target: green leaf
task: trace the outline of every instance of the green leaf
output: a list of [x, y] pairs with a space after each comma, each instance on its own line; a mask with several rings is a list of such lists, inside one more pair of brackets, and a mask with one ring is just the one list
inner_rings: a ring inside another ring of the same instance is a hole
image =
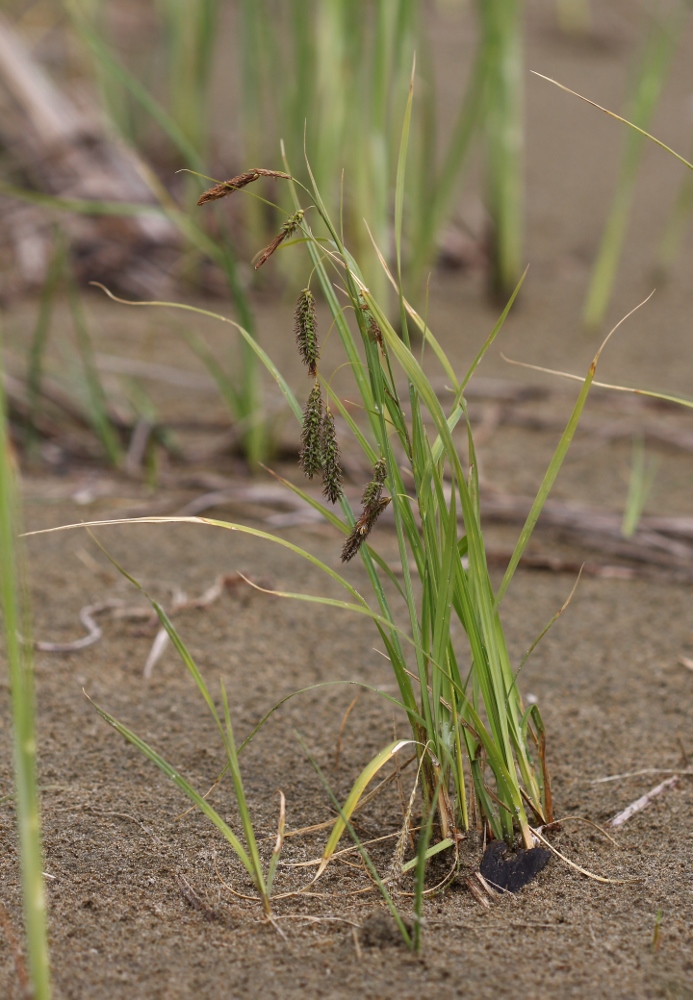
[[152, 748], [127, 727], [99, 706], [87, 695], [88, 699], [101, 717], [162, 771], [166, 776], [176, 784], [219, 830], [233, 849], [255, 883], [256, 873], [251, 860], [240, 841], [231, 829], [208, 802], [194, 789], [184, 777]]
[[413, 744], [414, 740], [396, 740], [379, 752], [365, 767], [355, 782], [342, 808], [325, 847], [316, 878], [322, 874], [333, 854], [351, 816], [370, 781], [378, 772], [402, 747]]
[[[445, 838], [426, 850], [424, 857], [427, 860], [441, 852], [455, 846], [455, 842], [449, 838]], [[402, 874], [415, 868], [419, 861], [418, 856], [403, 864], [401, 869]]]

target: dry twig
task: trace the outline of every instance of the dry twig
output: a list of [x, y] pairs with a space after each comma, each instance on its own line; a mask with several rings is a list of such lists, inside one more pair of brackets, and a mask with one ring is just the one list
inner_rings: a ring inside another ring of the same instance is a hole
[[613, 817], [608, 826], [613, 828], [621, 826], [627, 822], [632, 816], [643, 810], [656, 798], [671, 788], [675, 787], [679, 780], [679, 775], [673, 775], [630, 804], [627, 808]]

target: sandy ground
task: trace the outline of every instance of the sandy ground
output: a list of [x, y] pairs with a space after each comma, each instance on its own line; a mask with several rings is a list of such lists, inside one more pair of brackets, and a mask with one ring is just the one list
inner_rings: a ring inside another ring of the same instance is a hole
[[[460, 880], [426, 901], [423, 954], [411, 957], [378, 915], [380, 904], [355, 856], [345, 855], [308, 894], [276, 902], [277, 930], [262, 920], [259, 906], [230, 895], [221, 879], [246, 893], [247, 883], [222, 838], [202, 816], [182, 814], [187, 802], [169, 782], [99, 719], [82, 690], [154, 745], [200, 789], [208, 789], [223, 766], [223, 749], [190, 679], [170, 648], [145, 681], [142, 670], [156, 630], [148, 623], [104, 618], [102, 641], [79, 653], [37, 655], [40, 772], [54, 978], [58, 997], [479, 997], [494, 997], [503, 989], [528, 997], [693, 997], [693, 804], [690, 772], [693, 767], [693, 674], [676, 661], [691, 650], [690, 586], [646, 578], [588, 578], [523, 670], [522, 691], [537, 697], [547, 728], [557, 816], [567, 818], [552, 843], [575, 862], [610, 879], [638, 879], [627, 884], [598, 884], [555, 860], [523, 891], [482, 908]], [[406, 724], [386, 701], [363, 690], [345, 725], [339, 764], [335, 766], [336, 734], [360, 682], [395, 692], [375, 631], [335, 610], [272, 598], [239, 583], [206, 609], [180, 612], [177, 625], [214, 691], [220, 677], [228, 690], [234, 727], [241, 738], [284, 695], [325, 682], [285, 703], [241, 756], [249, 801], [267, 854], [276, 828], [279, 788], [286, 794], [289, 830], [330, 819], [330, 804], [296, 738], [300, 732], [341, 797], [365, 763]], [[584, 374], [598, 343], [579, 330], [580, 305], [614, 179], [621, 136], [612, 122], [534, 78], [528, 82], [528, 258], [532, 265], [523, 299], [508, 323], [501, 348], [516, 358]], [[207, 526], [102, 528], [98, 537], [130, 572], [169, 606], [176, 587], [197, 598], [220, 574], [242, 572], [277, 589], [329, 593], [322, 576], [282, 548]], [[33, 529], [156, 508], [178, 509], [205, 490], [212, 474], [243, 485], [232, 459], [168, 474], [155, 492], [94, 467], [67, 466], [55, 477], [38, 468], [24, 476], [26, 526]], [[114, 598], [137, 604], [137, 598], [82, 530], [33, 538], [29, 543], [36, 639], [65, 642], [83, 634], [77, 617], [82, 606]], [[605, 380], [687, 392], [691, 383], [689, 254], [683, 253], [669, 283], [608, 347], [601, 374]], [[529, 11], [529, 65], [619, 107], [626, 63], [639, 36], [627, 3], [604, 4], [592, 43], [562, 40], [551, 27], [550, 5], [535, 3]], [[649, 150], [611, 314], [615, 320], [649, 293], [655, 244], [680, 173], [663, 154]], [[609, 439], [592, 430], [579, 435], [554, 495], [617, 510], [624, 508], [631, 437]], [[493, 323], [494, 314], [482, 299], [480, 275], [436, 274], [431, 289], [431, 325], [462, 371]], [[536, 489], [559, 433], [555, 430], [500, 425], [481, 447], [482, 474], [497, 489], [521, 494]], [[175, 339], [172, 318], [92, 303], [98, 349], [198, 370]], [[520, 571], [503, 604], [509, 644], [515, 663], [571, 591], [574, 575]], [[10, 767], [10, 724], [5, 696], [0, 719], [2, 757], [0, 822], [2, 899], [16, 921], [20, 911]], [[647, 446], [660, 463], [648, 510], [689, 516], [691, 467], [686, 451]], [[657, 134], [682, 149], [690, 87], [688, 36], [655, 124]], [[259, 304], [263, 341], [296, 382], [289, 304]], [[162, 414], [224, 421], [223, 409], [207, 392], [152, 386]], [[366, 839], [396, 835], [402, 816], [395, 783], [359, 814], [358, 831]], [[681, 775], [678, 785], [623, 827], [613, 844], [580, 817], [602, 824], [673, 771]], [[339, 568], [339, 540], [331, 527], [286, 527], [279, 533]], [[319, 857], [326, 833], [286, 839], [285, 862]], [[480, 374], [553, 386], [546, 377], [508, 368], [495, 350]], [[435, 24], [442, 65], [451, 65], [461, 40], [455, 19]], [[536, 549], [578, 560], [596, 555], [542, 531]], [[567, 419], [575, 395], [568, 390], [537, 404], [537, 412], [558, 422]], [[24, 307], [6, 318], [9, 349], [18, 356], [31, 311]], [[266, 511], [237, 505], [214, 509], [214, 515], [264, 527]], [[2, 995], [18, 995], [11, 950], [0, 940], [0, 980]], [[276, 891], [293, 891], [308, 884], [310, 868], [281, 867]], [[616, 412], [603, 394], [587, 412], [596, 421], [634, 420], [628, 406]], [[515, 531], [489, 524], [486, 540], [492, 549], [511, 546]], [[387, 559], [396, 559], [395, 536], [385, 523], [378, 529], [377, 546]], [[470, 837], [461, 850], [463, 874], [479, 865], [480, 847]], [[232, 823], [236, 816], [228, 787], [220, 786], [212, 800]], [[387, 870], [394, 840], [373, 847], [378, 865]], [[691, 423], [684, 412], [663, 417], [683, 434]], [[646, 769], [662, 769], [604, 784], [594, 779]], [[226, 334], [204, 327], [217, 349], [226, 348]], [[348, 578], [365, 589], [365, 572], [354, 564]], [[661, 947], [652, 950], [653, 931], [661, 910]]]

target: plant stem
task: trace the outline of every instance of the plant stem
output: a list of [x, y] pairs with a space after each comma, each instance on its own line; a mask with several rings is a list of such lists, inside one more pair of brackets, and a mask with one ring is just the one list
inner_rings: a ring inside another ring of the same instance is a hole
[[[30, 627], [21, 559], [16, 546], [19, 516], [16, 482], [6, 416], [6, 403], [4, 394], [2, 357], [0, 352], [0, 564], [2, 568], [0, 583], [3, 616], [5, 653], [9, 670], [14, 738], [15, 799], [20, 847], [24, 913], [28, 960], [34, 1000], [48, 1000], [51, 994], [45, 896], [42, 869], [41, 831], [36, 773], [36, 742], [33, 663], [29, 638]], [[25, 635], [25, 643], [20, 642], [19, 635]]]
[[478, 0], [485, 73], [485, 93], [483, 106], [487, 151], [486, 167], [488, 176], [488, 206], [491, 222], [491, 253], [492, 259], [491, 290], [494, 295], [504, 299], [508, 297], [516, 285], [522, 269], [523, 192], [523, 36], [521, 0]]

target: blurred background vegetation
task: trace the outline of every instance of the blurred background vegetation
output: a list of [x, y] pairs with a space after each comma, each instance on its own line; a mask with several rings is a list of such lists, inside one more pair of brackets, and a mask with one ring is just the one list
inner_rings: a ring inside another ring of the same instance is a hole
[[[505, 302], [525, 266], [526, 17], [537, 4], [505, 0], [124, 0], [6, 0], [0, 20], [0, 206], [6, 221], [0, 245], [0, 297], [8, 304], [26, 294], [39, 298], [38, 316], [28, 345], [25, 385], [10, 387], [10, 399], [22, 417], [27, 448], [40, 439], [40, 413], [49, 405], [71, 409], [92, 431], [102, 457], [122, 467], [136, 426], [157, 427], [156, 408], [141, 386], [130, 382], [120, 403], [109, 398], [91, 342], [80, 289], [93, 280], [138, 300], [198, 295], [232, 298], [237, 320], [255, 337], [254, 298], [292, 288], [296, 258], [279, 253], [276, 266], [254, 273], [250, 263], [290, 213], [287, 187], [272, 182], [202, 213], [194, 204], [211, 177], [221, 181], [254, 166], [281, 168], [280, 139], [294, 175], [307, 181], [306, 156], [331, 215], [342, 220], [345, 237], [378, 299], [386, 304], [392, 292], [373, 245], [392, 262], [395, 175], [403, 112], [415, 58], [415, 96], [404, 210], [404, 292], [425, 312], [427, 277], [440, 264], [483, 272], [488, 294]], [[632, 7], [631, 34], [635, 34], [621, 112], [645, 129], [653, 117], [689, 16], [688, 1], [664, 0]], [[236, 443], [254, 466], [271, 452], [272, 438], [254, 354], [246, 344], [230, 367], [192, 333], [185, 337], [208, 368], [238, 432]], [[622, 164], [583, 307], [585, 327], [598, 330], [604, 322], [629, 224], [643, 150], [641, 136], [624, 134]], [[541, 6], [556, 38], [599, 50], [590, 0], [547, 0]], [[44, 354], [56, 295], [68, 302], [73, 332], [69, 365], [52, 389], [45, 380]], [[690, 177], [673, 196], [671, 219], [660, 235], [658, 268], [663, 274], [677, 258], [693, 201]], [[449, 65], [441, 81], [434, 33], [445, 29], [446, 19], [462, 20], [464, 29], [451, 93]], [[152, 436], [165, 446], [167, 434], [158, 427]], [[461, 215], [460, 198], [476, 209]]]

